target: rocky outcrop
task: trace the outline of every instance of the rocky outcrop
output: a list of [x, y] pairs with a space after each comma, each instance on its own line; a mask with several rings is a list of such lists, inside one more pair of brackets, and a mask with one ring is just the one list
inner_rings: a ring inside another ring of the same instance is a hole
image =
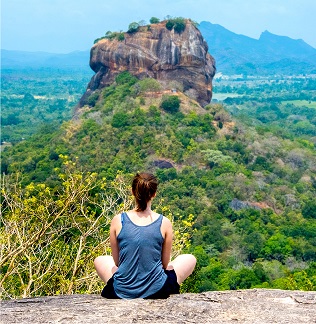
[[185, 294], [172, 296], [166, 300], [108, 300], [96, 295], [78, 295], [25, 299], [1, 302], [0, 323], [30, 323], [34, 324], [45, 323], [91, 323], [95, 324], [102, 323], [120, 324], [133, 323], [204, 323], [214, 323], [218, 324], [231, 323], [258, 324], [276, 323], [281, 324], [316, 323], [316, 292], [288, 291], [259, 289], [252, 290], [209, 292], [198, 294]]
[[203, 106], [210, 102], [212, 93], [212, 79], [215, 73], [215, 62], [212, 56], [208, 52], [208, 48], [207, 44], [199, 31], [190, 20], [186, 20], [186, 25], [185, 30], [180, 33], [167, 29], [164, 22], [148, 26], [140, 27], [138, 31], [133, 33], [124, 33], [124, 40], [120, 41], [116, 39], [103, 39], [99, 41], [92, 47], [90, 55], [90, 66], [95, 73], [90, 82], [85, 93], [80, 102], [81, 107], [87, 103], [87, 99], [95, 90], [100, 89], [109, 85], [114, 81], [116, 76], [121, 72], [128, 71], [139, 78], [150, 77], [154, 78], [164, 83], [175, 80], [183, 85], [183, 90], [186, 91], [193, 89], [196, 94], [196, 100]]
[[170, 162], [164, 159], [157, 159], [159, 160], [154, 160], [153, 162], [153, 166], [154, 166], [161, 169], [167, 169], [174, 168], [174, 165]]
[[238, 210], [251, 208], [259, 210], [267, 208], [271, 208], [266, 203], [262, 202], [256, 202], [242, 201], [235, 198], [230, 202], [229, 207], [232, 208], [234, 210], [238, 211]]

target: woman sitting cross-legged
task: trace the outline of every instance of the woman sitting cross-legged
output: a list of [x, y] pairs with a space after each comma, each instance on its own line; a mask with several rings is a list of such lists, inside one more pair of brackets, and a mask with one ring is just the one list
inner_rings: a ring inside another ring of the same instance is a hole
[[151, 210], [151, 203], [156, 194], [158, 183], [154, 175], [147, 173], [137, 173], [132, 182], [132, 192], [135, 199], [136, 207], [132, 210], [116, 215], [111, 222], [110, 233], [110, 242], [113, 256], [98, 256], [93, 263], [99, 276], [106, 284], [101, 294], [104, 298], [117, 298], [128, 299], [139, 298], [158, 299], [167, 298], [172, 294], [178, 294], [180, 284], [193, 272], [196, 262], [195, 256], [188, 254], [180, 255], [170, 263], [173, 233], [171, 222], [165, 217]]

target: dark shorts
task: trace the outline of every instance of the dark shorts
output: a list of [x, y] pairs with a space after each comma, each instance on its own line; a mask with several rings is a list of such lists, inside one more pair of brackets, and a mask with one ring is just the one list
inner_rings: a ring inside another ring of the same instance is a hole
[[[171, 294], [179, 294], [180, 285], [177, 282], [177, 278], [176, 274], [174, 270], [164, 270], [167, 275], [167, 278], [162, 288], [157, 292], [147, 297], [144, 298], [147, 299], [164, 299], [168, 298]], [[113, 283], [113, 277], [111, 277], [108, 281], [106, 286], [102, 289], [101, 296], [105, 298], [112, 299], [121, 299], [116, 294], [114, 290]]]

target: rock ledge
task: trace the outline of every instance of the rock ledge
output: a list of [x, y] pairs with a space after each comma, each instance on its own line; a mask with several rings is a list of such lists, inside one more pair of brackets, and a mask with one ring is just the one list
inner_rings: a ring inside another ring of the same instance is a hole
[[35, 298], [6, 301], [1, 301], [1, 323], [86, 323], [111, 323], [115, 324], [134, 323], [218, 323], [249, 323], [253, 324], [276, 323], [316, 323], [316, 292], [289, 291], [262, 289], [253, 289], [251, 290], [209, 292], [198, 294], [185, 294], [173, 296], [166, 300], [107, 300], [97, 295], [77, 295]]

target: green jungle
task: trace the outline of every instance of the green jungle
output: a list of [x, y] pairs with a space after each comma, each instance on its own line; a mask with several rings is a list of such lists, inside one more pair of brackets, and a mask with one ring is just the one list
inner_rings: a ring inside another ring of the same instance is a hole
[[2, 71], [2, 159], [0, 274], [1, 299], [77, 293], [100, 293], [102, 285], [93, 268], [93, 260], [97, 255], [110, 253], [108, 234], [110, 219], [117, 213], [132, 206], [129, 182], [137, 171], [148, 170], [155, 173], [160, 182], [158, 194], [154, 202], [154, 208], [172, 220], [175, 234], [173, 256], [185, 252], [193, 253], [198, 261], [194, 274], [182, 284], [181, 292], [201, 292], [211, 290], [246, 289], [256, 287], [286, 289], [316, 290], [316, 78], [312, 76], [285, 77], [227, 78], [219, 77], [213, 80], [213, 101], [204, 108], [183, 93], [176, 83], [169, 86], [177, 89], [177, 93], [169, 93], [154, 79], [139, 80], [127, 72], [120, 74], [112, 85], [92, 94], [89, 99], [89, 107], [77, 108], [73, 117], [74, 108], [92, 75], [78, 71], [30, 71]]

